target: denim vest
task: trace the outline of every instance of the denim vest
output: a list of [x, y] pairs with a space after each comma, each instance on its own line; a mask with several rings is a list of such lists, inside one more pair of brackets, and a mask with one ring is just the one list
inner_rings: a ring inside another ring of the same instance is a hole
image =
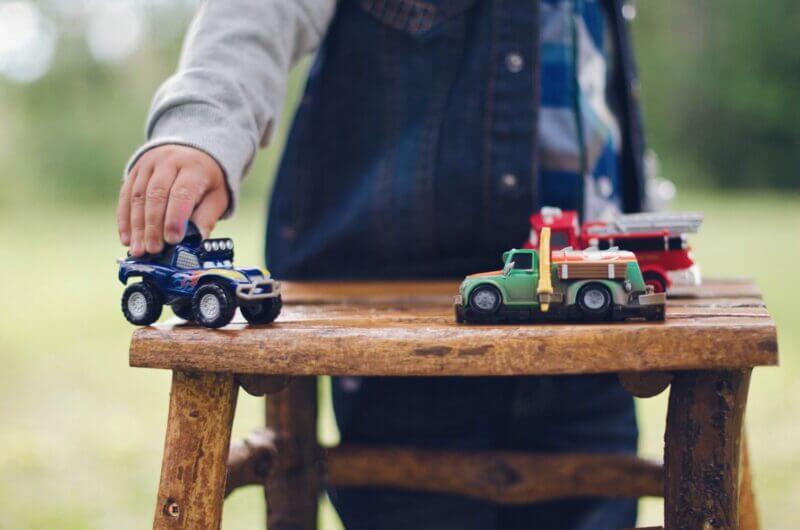
[[[540, 67], [539, 54], [539, 0], [345, 0], [340, 3], [313, 67], [292, 128], [271, 201], [266, 248], [267, 262], [274, 276], [281, 279], [453, 277], [498, 266], [502, 251], [521, 245], [527, 236], [529, 214], [547, 201], [538, 182], [537, 133]], [[643, 140], [636, 98], [637, 86], [632, 55], [619, 0], [606, 1], [617, 64], [616, 77], [611, 80], [611, 106], [620, 121], [622, 141], [622, 206], [627, 212], [641, 209], [644, 187], [642, 164]], [[581, 205], [581, 196], [559, 201], [565, 206]], [[510, 65], [507, 58], [513, 54], [523, 60]], [[514, 183], [504, 178], [513, 171]]]

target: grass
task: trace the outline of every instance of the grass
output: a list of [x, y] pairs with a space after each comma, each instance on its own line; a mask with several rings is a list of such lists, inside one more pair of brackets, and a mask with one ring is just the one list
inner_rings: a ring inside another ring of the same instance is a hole
[[[116, 239], [112, 207], [83, 208], [40, 204], [9, 207], [0, 212], [0, 259], [4, 279], [0, 301], [0, 353], [3, 362], [0, 383], [0, 529], [141, 529], [150, 525], [159, 470], [168, 391], [168, 373], [127, 368], [127, 345], [131, 330], [120, 314], [115, 258], [123, 252]], [[800, 513], [791, 510], [789, 499], [800, 499], [800, 450], [797, 446], [800, 382], [797, 355], [800, 348], [797, 265], [800, 261], [797, 236], [800, 225], [800, 197], [773, 195], [723, 195], [706, 192], [683, 196], [677, 207], [705, 210], [708, 220], [694, 241], [697, 257], [708, 276], [755, 275], [779, 326], [782, 369], [757, 369], [752, 386], [748, 422], [758, 497], [765, 529], [800, 528]], [[242, 263], [261, 263], [264, 209], [256, 203], [245, 203], [236, 218], [221, 225], [217, 233], [232, 236], [237, 240], [237, 258]], [[252, 488], [235, 493], [226, 504], [223, 529], [263, 528], [264, 516], [260, 491]], [[642, 453], [660, 457], [665, 403], [661, 397], [641, 403]], [[238, 438], [262, 423], [262, 402], [242, 394], [233, 433]], [[661, 522], [660, 501], [644, 501], [640, 526]], [[327, 407], [322, 434], [332, 441], [336, 436]], [[329, 508], [323, 512], [326, 530], [339, 526]]]

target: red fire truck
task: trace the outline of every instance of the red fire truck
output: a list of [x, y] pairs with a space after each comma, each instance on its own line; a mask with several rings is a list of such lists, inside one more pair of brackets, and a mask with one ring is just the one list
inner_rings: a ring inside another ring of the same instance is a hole
[[693, 261], [690, 248], [685, 235], [697, 232], [703, 220], [702, 213], [653, 213], [621, 214], [608, 221], [591, 221], [580, 225], [577, 212], [551, 207], [545, 207], [530, 217], [531, 229], [529, 239], [523, 247], [534, 249], [538, 248], [538, 235], [543, 227], [551, 227], [551, 246], [553, 250], [569, 247], [576, 249], [596, 248], [602, 250], [613, 248], [635, 252], [647, 284], [653, 286], [655, 292], [663, 292], [675, 285], [697, 286], [701, 281], [699, 268]]

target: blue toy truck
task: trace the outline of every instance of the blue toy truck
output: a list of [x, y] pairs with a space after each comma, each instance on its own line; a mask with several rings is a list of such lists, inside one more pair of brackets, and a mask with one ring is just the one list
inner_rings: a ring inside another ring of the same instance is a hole
[[[129, 257], [119, 260], [119, 280], [126, 286], [121, 303], [123, 313], [128, 321], [135, 325], [150, 325], [160, 317], [164, 304], [170, 305], [177, 316], [210, 328], [223, 327], [230, 322], [238, 305], [246, 320], [253, 324], [271, 323], [281, 312], [282, 302], [279, 283], [271, 278], [266, 270], [257, 268], [233, 268], [233, 242], [229, 239], [203, 239], [195, 225], [190, 222], [184, 239], [176, 245], [166, 245], [162, 253], [135, 258]], [[129, 284], [130, 279], [141, 280]]]

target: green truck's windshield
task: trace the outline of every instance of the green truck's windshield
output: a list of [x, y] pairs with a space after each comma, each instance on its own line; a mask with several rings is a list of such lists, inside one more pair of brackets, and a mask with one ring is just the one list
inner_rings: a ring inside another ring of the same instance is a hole
[[537, 256], [536, 252], [524, 251], [516, 251], [518, 252], [506, 253], [504, 255], [504, 264], [508, 265], [513, 263], [513, 270], [524, 270], [529, 271], [537, 268], [536, 260]]
[[518, 253], [513, 256], [514, 265], [514, 269], [519, 270], [529, 270], [533, 268], [532, 254], [528, 253]]

